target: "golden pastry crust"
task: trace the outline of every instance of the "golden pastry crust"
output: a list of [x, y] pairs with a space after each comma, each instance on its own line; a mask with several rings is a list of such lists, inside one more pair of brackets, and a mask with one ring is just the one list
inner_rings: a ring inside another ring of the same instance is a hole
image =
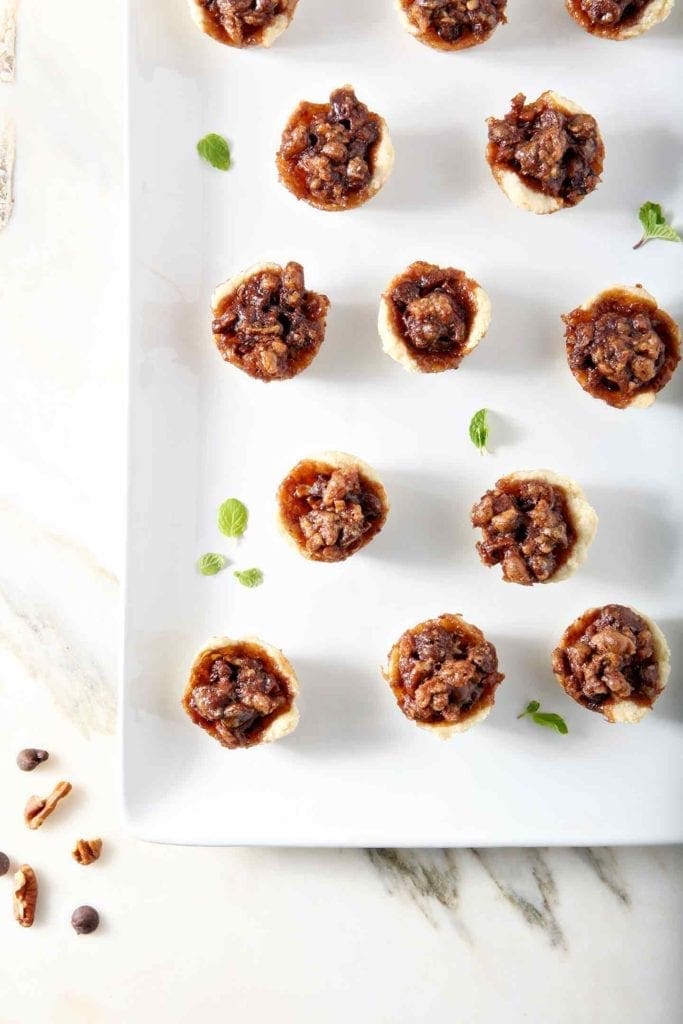
[[[613, 297], [626, 301], [631, 299], [647, 313], [655, 315], [666, 337], [668, 346], [671, 350], [667, 355], [667, 373], [662, 382], [661, 372], [657, 374], [652, 386], [646, 386], [629, 396], [602, 394], [596, 394], [582, 378], [581, 374], [572, 370], [577, 381], [586, 392], [607, 402], [614, 407], [623, 408], [647, 408], [653, 404], [657, 395], [669, 381], [680, 359], [681, 329], [672, 317], [658, 306], [657, 300], [641, 285], [632, 286], [616, 285], [602, 290], [584, 302], [578, 309], [588, 314], [601, 304]], [[563, 317], [566, 324], [574, 313], [570, 313]]]
[[439, 51], [451, 52], [470, 48], [487, 42], [490, 38], [499, 24], [505, 24], [507, 20], [503, 9], [501, 20], [492, 26], [486, 33], [477, 34], [470, 32], [466, 32], [452, 42], [440, 37], [436, 31], [423, 32], [410, 16], [406, 0], [394, 0], [394, 5], [399, 15], [400, 20], [404, 28], [421, 43]]
[[[381, 670], [383, 677], [389, 684], [399, 707], [406, 717], [420, 728], [428, 730], [443, 740], [468, 730], [486, 718], [494, 705], [496, 689], [505, 676], [498, 672], [497, 654], [493, 645], [487, 642], [482, 631], [477, 627], [465, 621], [461, 615], [446, 613], [433, 620], [426, 620], [407, 630], [392, 647]], [[422, 630], [443, 627], [447, 632], [465, 637], [468, 641], [485, 645], [493, 651], [494, 668], [488, 675], [489, 681], [481, 695], [471, 707], [462, 713], [457, 721], [424, 721], [413, 717], [404, 710], [405, 692], [400, 666], [402, 654], [401, 646], [405, 639], [415, 635]]]
[[[495, 485], [495, 490], [505, 490], [506, 484], [523, 483], [538, 481], [548, 484], [559, 490], [564, 500], [569, 518], [571, 545], [565, 554], [560, 548], [563, 559], [550, 576], [532, 579], [526, 578], [521, 574], [519, 578], [504, 575], [505, 581], [519, 584], [552, 583], [563, 581], [573, 575], [586, 558], [590, 546], [597, 530], [598, 517], [579, 485], [570, 478], [546, 469], [513, 472], [498, 480]], [[500, 556], [495, 557], [495, 562], [487, 559], [480, 549], [481, 560], [487, 565], [497, 564], [500, 560]], [[473, 524], [479, 526], [475, 521], [475, 517], [487, 494], [475, 506], [472, 514]], [[483, 535], [486, 527], [481, 526]]]
[[548, 582], [559, 582], [572, 576], [587, 558], [589, 548], [597, 532], [598, 522], [598, 515], [589, 503], [583, 490], [573, 479], [549, 470], [544, 470], [515, 472], [507, 475], [506, 479], [518, 480], [531, 479], [538, 479], [562, 489], [565, 496], [576, 535], [574, 545], [568, 558]]
[[565, 0], [565, 5], [572, 18], [586, 31], [592, 35], [616, 41], [621, 41], [641, 35], [665, 20], [672, 12], [675, 0], [651, 0], [640, 12], [637, 18], [628, 20], [614, 27], [607, 25], [594, 24], [581, 10], [577, 0]]
[[[627, 606], [628, 610], [642, 619], [652, 634], [654, 653], [659, 672], [659, 691], [651, 704], [639, 702], [629, 698], [612, 697], [601, 706], [600, 712], [606, 720], [612, 723], [636, 724], [651, 711], [654, 704], [666, 687], [670, 673], [670, 650], [666, 639], [661, 629], [653, 619], [633, 607]], [[603, 610], [597, 607], [589, 609], [576, 619], [565, 631], [556, 652], [563, 650], [574, 631]], [[567, 692], [567, 684], [563, 673], [554, 665], [553, 670], [557, 682]]]
[[[375, 470], [358, 457], [338, 451], [327, 451], [302, 459], [291, 469], [278, 488], [276, 527], [288, 543], [307, 559], [319, 562], [342, 561], [351, 556], [371, 542], [384, 527], [390, 508], [389, 500], [385, 488]], [[331, 474], [337, 470], [344, 472], [358, 472], [362, 484], [375, 496], [380, 506], [380, 513], [366, 532], [339, 557], [331, 558], [323, 557], [317, 552], [311, 550], [299, 524], [296, 511], [292, 511], [294, 481], [310, 483], [320, 473]]]
[[267, 48], [271, 46], [275, 41], [288, 27], [291, 22], [299, 0], [283, 0], [284, 5], [282, 13], [276, 16], [270, 24], [265, 27], [259, 35], [246, 37], [241, 39], [233, 35], [213, 18], [201, 0], [188, 0], [191, 17], [195, 23], [203, 32], [224, 45], [241, 48], [258, 45]]
[[[512, 203], [520, 208], [539, 215], [551, 214], [565, 208], [567, 204], [562, 197], [549, 194], [529, 186], [517, 172], [495, 161], [493, 145], [489, 142], [487, 149], [487, 160], [493, 176], [500, 188]], [[545, 104], [567, 115], [588, 114], [586, 110], [573, 101], [566, 98], [551, 90], [547, 90], [534, 102]], [[599, 143], [604, 153], [604, 144], [598, 128]]]
[[[419, 264], [414, 264], [393, 277], [381, 297], [378, 318], [378, 330], [384, 352], [410, 372], [437, 372], [458, 366], [464, 357], [474, 350], [486, 334], [490, 325], [491, 317], [491, 301], [486, 291], [474, 280], [467, 277], [463, 278], [473, 312], [465, 340], [451, 361], [451, 365], [440, 365], [433, 368], [429, 367], [429, 358], [414, 351], [412, 347], [402, 333], [393, 313], [393, 303], [391, 295], [395, 287], [402, 283], [407, 273]], [[462, 274], [461, 270], [455, 273]]]
[[[284, 268], [273, 262], [263, 261], [237, 274], [216, 288], [212, 296], [213, 336], [222, 358], [255, 379], [267, 382], [290, 379], [305, 370], [316, 357], [324, 340], [329, 301], [326, 295], [308, 289], [304, 281], [304, 268], [299, 264], [290, 261]], [[239, 328], [232, 324], [222, 332], [220, 318], [230, 305], [230, 301], [243, 285], [264, 274], [278, 279], [279, 285], [265, 289], [266, 302], [260, 298], [254, 311], [246, 300], [241, 315], [247, 318], [250, 327], [269, 328], [261, 333], [249, 335], [249, 345], [243, 347], [244, 336], [240, 336]], [[299, 340], [290, 342], [292, 323], [298, 333]], [[283, 300], [288, 288], [291, 299]], [[274, 354], [277, 346], [281, 351], [279, 355]], [[277, 333], [270, 333], [273, 325]], [[294, 279], [287, 277], [293, 272]]]
[[205, 674], [207, 660], [213, 656], [217, 657], [235, 655], [244, 656], [245, 649], [249, 656], [263, 660], [265, 665], [274, 672], [279, 683], [286, 689], [288, 697], [287, 703], [273, 713], [265, 727], [260, 728], [253, 742], [239, 743], [238, 748], [247, 748], [280, 739], [292, 732], [298, 724], [299, 714], [296, 704], [299, 688], [298, 679], [292, 666], [281, 650], [255, 637], [246, 637], [242, 639], [232, 639], [228, 637], [214, 637], [196, 653], [182, 698], [182, 705], [191, 720], [224, 746], [228, 747], [217, 734], [214, 723], [203, 718], [191, 704], [194, 689], [201, 684]]
[[[304, 100], [299, 103], [290, 116], [283, 130], [282, 142], [277, 154], [276, 159], [280, 181], [297, 198], [320, 210], [328, 212], [340, 212], [362, 206], [376, 195], [384, 185], [390, 175], [394, 165], [395, 153], [388, 126], [383, 117], [373, 111], [369, 111], [369, 116], [376, 121], [379, 135], [376, 142], [372, 145], [371, 156], [370, 179], [356, 192], [348, 192], [343, 202], [327, 200], [323, 196], [313, 194], [308, 187], [294, 181], [297, 176], [293, 171], [285, 140], [302, 124], [308, 122], [312, 116], [323, 114], [330, 104], [315, 104]], [[352, 85], [346, 84], [331, 94], [349, 91], [355, 98], [355, 93]]]

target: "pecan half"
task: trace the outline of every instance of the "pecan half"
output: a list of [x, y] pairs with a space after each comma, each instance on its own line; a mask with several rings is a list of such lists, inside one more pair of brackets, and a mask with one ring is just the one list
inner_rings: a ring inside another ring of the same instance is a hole
[[103, 844], [100, 838], [87, 840], [83, 839], [79, 839], [72, 850], [72, 856], [80, 865], [87, 866], [99, 859]]
[[72, 785], [65, 781], [60, 781], [46, 798], [31, 796], [27, 801], [24, 812], [24, 820], [29, 829], [35, 830], [41, 827], [46, 818], [50, 816], [58, 804], [72, 790]]
[[38, 893], [38, 884], [36, 874], [29, 865], [23, 864], [14, 875], [13, 901], [14, 917], [22, 927], [31, 927], [34, 922]]

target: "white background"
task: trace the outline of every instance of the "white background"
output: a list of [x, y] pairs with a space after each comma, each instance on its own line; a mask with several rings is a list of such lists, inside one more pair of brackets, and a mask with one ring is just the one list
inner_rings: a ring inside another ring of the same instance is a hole
[[[427, 1015], [436, 1022], [550, 1021], [561, 1024], [588, 1018], [631, 1024], [660, 1024], [681, 1015], [681, 849], [401, 852], [185, 849], [136, 843], [121, 832], [116, 801], [117, 753], [113, 726], [119, 571], [123, 360], [126, 342], [121, 309], [121, 13], [112, 0], [51, 5], [22, 0], [18, 81], [0, 88], [0, 109], [12, 111], [18, 123], [17, 204], [11, 225], [0, 238], [0, 753], [0, 845], [17, 864], [28, 859], [40, 874], [41, 900], [35, 927], [25, 932], [10, 918], [11, 877], [0, 879], [0, 1015], [1, 1024], [113, 1024], [150, 1021], [187, 1022], [209, 1015], [244, 1022], [349, 1021], [411, 1024]], [[27, 795], [46, 792], [59, 777], [71, 778], [75, 792], [39, 833], [27, 833], [20, 816]], [[100, 864], [83, 870], [67, 854], [76, 836], [100, 833], [106, 849]], [[76, 937], [67, 924], [73, 907], [87, 901], [99, 907], [103, 923], [94, 937]], [[13, 763], [17, 748], [38, 742], [52, 750], [52, 760], [33, 775], [19, 775]], [[659, 38], [680, 40], [681, 18], [678, 11]], [[185, 15], [181, 0], [169, 4], [181, 26]]]

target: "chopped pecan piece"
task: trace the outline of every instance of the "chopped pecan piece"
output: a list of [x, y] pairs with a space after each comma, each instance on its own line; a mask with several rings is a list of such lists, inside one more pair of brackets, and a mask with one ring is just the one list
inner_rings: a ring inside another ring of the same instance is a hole
[[583, 390], [617, 408], [632, 406], [647, 407], [654, 401], [656, 395], [670, 380], [680, 359], [680, 329], [667, 313], [657, 307], [656, 300], [639, 285], [632, 288], [616, 287], [604, 291], [564, 316], [567, 359], [570, 368]]
[[487, 159], [498, 184], [514, 203], [538, 213], [551, 213], [563, 207], [575, 206], [598, 186], [603, 167], [604, 145], [595, 119], [575, 104], [552, 92], [545, 92], [534, 102], [526, 104], [526, 97], [520, 93], [513, 98], [510, 112], [501, 119], [489, 117]]
[[298, 0], [190, 0], [190, 8], [194, 19], [200, 28], [219, 42], [233, 47], [270, 46], [279, 35], [287, 28], [293, 17]]
[[328, 453], [320, 458], [303, 460], [292, 469], [278, 489], [279, 522], [284, 533], [308, 559], [325, 562], [343, 561], [366, 545], [383, 527], [388, 511], [386, 492], [372, 470], [364, 463], [343, 453]]
[[301, 372], [311, 363], [319, 350], [324, 338], [329, 301], [326, 295], [305, 289], [303, 267], [295, 262], [288, 262], [283, 269], [275, 264], [262, 264], [232, 279], [217, 289], [212, 302], [213, 313], [212, 332], [222, 357], [254, 378], [265, 382], [289, 379]]
[[101, 854], [103, 843], [99, 837], [91, 840], [79, 839], [72, 850], [72, 856], [75, 861], [83, 866], [87, 866], [98, 860]]
[[358, 100], [352, 87], [347, 85], [333, 91], [328, 104], [316, 104], [304, 101], [296, 108], [285, 127], [277, 157], [277, 164], [281, 181], [297, 197], [320, 209], [333, 211], [354, 208], [364, 203], [380, 190], [393, 166], [393, 152], [386, 123]]
[[488, 566], [501, 564], [504, 581], [527, 585], [562, 579], [571, 574], [583, 558], [596, 530], [597, 518], [577, 485], [548, 471], [511, 474], [503, 478], [474, 505], [471, 515], [472, 525], [482, 529], [482, 539], [476, 545], [482, 563]]
[[552, 658], [554, 674], [570, 697], [590, 710], [600, 712], [610, 721], [637, 721], [649, 710], [665, 686], [668, 670], [668, 649], [662, 633], [653, 622], [630, 607], [619, 605], [608, 605], [601, 608], [591, 609], [578, 618], [566, 631]]
[[183, 698], [183, 705], [192, 720], [229, 749], [250, 747], [279, 738], [295, 728], [299, 717], [293, 702], [298, 692], [298, 682], [291, 666], [278, 649], [253, 641], [232, 641], [225, 639], [207, 646], [195, 659]]
[[71, 792], [72, 786], [69, 782], [59, 781], [51, 792], [46, 798], [31, 796], [26, 803], [24, 814], [24, 820], [29, 829], [35, 830], [41, 827], [45, 820], [53, 813], [59, 802]]
[[383, 674], [390, 684], [403, 714], [420, 725], [438, 729], [444, 734], [462, 731], [487, 716], [494, 702], [496, 689], [504, 677], [499, 671], [496, 650], [479, 629], [465, 622], [460, 616], [445, 614], [436, 619], [425, 621], [406, 631], [392, 648]]
[[465, 356], [474, 349], [486, 332], [490, 321], [490, 300], [482, 288], [462, 271], [454, 268], [444, 268], [417, 260], [392, 279], [381, 299], [378, 327], [384, 350], [408, 369], [420, 372], [439, 372], [457, 367]]
[[489, 38], [497, 26], [507, 20], [505, 15], [507, 0], [397, 0], [397, 5], [403, 16], [407, 29], [422, 42], [437, 49], [446, 50], [464, 49], [481, 44]]
[[38, 894], [38, 881], [34, 871], [29, 865], [23, 864], [14, 875], [13, 904], [14, 916], [17, 922], [23, 927], [31, 927], [34, 923]]

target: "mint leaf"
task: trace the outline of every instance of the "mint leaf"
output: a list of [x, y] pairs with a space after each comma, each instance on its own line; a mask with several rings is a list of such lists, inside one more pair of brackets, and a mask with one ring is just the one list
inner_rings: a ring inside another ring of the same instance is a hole
[[643, 236], [632, 248], [637, 249], [650, 239], [658, 239], [676, 242], [681, 242], [681, 238], [677, 231], [667, 223], [661, 205], [648, 201], [641, 206], [638, 215], [643, 229]]
[[222, 554], [210, 552], [204, 554], [198, 559], [197, 566], [198, 571], [203, 575], [208, 576], [214, 575], [221, 571], [226, 565], [226, 559]]
[[538, 711], [540, 707], [540, 703], [537, 701], [531, 701], [527, 706], [517, 717], [519, 719], [527, 715], [533, 714]]
[[489, 433], [489, 429], [487, 419], [488, 410], [483, 408], [474, 413], [471, 419], [469, 427], [469, 438], [482, 455], [486, 449]]
[[535, 724], [555, 729], [559, 733], [565, 735], [568, 733], [568, 727], [562, 718], [557, 714], [553, 713], [535, 712], [532, 717]]
[[227, 171], [231, 165], [231, 156], [229, 144], [223, 136], [215, 133], [209, 133], [197, 142], [197, 151], [200, 157], [217, 169]]
[[260, 586], [263, 582], [264, 577], [262, 571], [258, 567], [245, 570], [236, 570], [233, 574], [238, 581], [244, 586], [250, 588], [254, 588]]
[[226, 537], [239, 537], [246, 531], [248, 520], [248, 511], [246, 507], [242, 502], [235, 498], [230, 498], [221, 504], [218, 511], [218, 528]]
[[520, 719], [528, 716], [536, 725], [551, 728], [563, 735], [568, 734], [568, 728], [563, 718], [559, 714], [540, 711], [540, 703], [535, 700], [529, 702], [525, 709], [516, 717]]

